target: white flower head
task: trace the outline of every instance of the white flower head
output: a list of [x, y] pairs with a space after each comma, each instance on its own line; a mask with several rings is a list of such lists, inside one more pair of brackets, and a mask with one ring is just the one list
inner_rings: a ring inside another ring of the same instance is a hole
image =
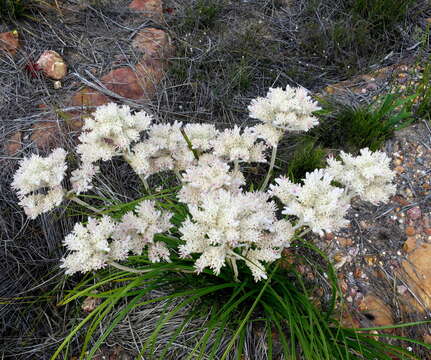
[[154, 201], [145, 200], [140, 203], [134, 211], [127, 212], [123, 217], [120, 223], [117, 227], [113, 235], [113, 239], [111, 255], [115, 260], [122, 260], [127, 258], [129, 252], [139, 255], [142, 254], [143, 250], [147, 245], [150, 246], [149, 251], [149, 257], [157, 262], [163, 259], [165, 260], [169, 258], [166, 254], [167, 248], [161, 243], [155, 246], [154, 235], [168, 231], [171, 227], [170, 219], [172, 215], [170, 213], [156, 209]]
[[197, 150], [202, 152], [210, 150], [212, 147], [212, 141], [218, 136], [219, 132], [213, 124], [186, 124], [184, 127], [184, 131], [186, 135], [190, 141], [194, 150]]
[[66, 151], [61, 148], [57, 148], [48, 156], [44, 158], [34, 154], [27, 158], [25, 158], [20, 162], [19, 167], [15, 174], [11, 185], [13, 189], [17, 191], [19, 196], [22, 197], [32, 192], [34, 192], [43, 188], [51, 188], [60, 185], [63, 180], [67, 166], [65, 161], [66, 155]]
[[285, 177], [281, 177], [275, 180], [277, 185], [270, 185], [270, 194], [279, 198], [285, 206], [283, 214], [296, 216], [302, 224], [309, 226], [313, 232], [321, 234], [325, 231], [331, 232], [335, 231], [348, 224], [348, 220], [344, 218], [350, 206], [350, 199], [346, 194], [344, 189], [330, 185], [334, 178], [325, 171], [321, 169], [306, 174], [303, 185], [295, 184]]
[[193, 153], [188, 147], [187, 143], [181, 132], [182, 123], [176, 122], [173, 124], [160, 124], [152, 125], [149, 129], [147, 139], [137, 144], [133, 147], [132, 151], [127, 157], [130, 164], [136, 173], [148, 177], [153, 174], [164, 171], [175, 170], [180, 171], [184, 170], [195, 161]]
[[396, 174], [390, 168], [390, 158], [382, 151], [371, 152], [368, 148], [360, 149], [360, 155], [355, 157], [342, 151], [340, 155], [342, 162], [333, 158], [329, 158], [327, 171], [337, 181], [344, 185], [350, 191], [353, 196], [358, 195], [364, 200], [376, 204], [387, 201], [391, 195], [395, 193], [396, 187], [392, 182]]
[[[189, 206], [191, 217], [184, 222], [179, 230], [182, 234], [181, 238], [185, 243], [179, 247], [180, 257], [187, 257], [194, 253], [201, 254], [195, 264], [196, 272], [201, 272], [204, 268], [209, 267], [218, 275], [227, 260], [234, 262], [246, 259], [258, 251], [260, 255], [259, 261], [271, 262], [280, 257], [283, 247], [289, 244], [290, 239], [294, 234], [289, 222], [277, 223], [275, 202], [269, 201], [269, 195], [262, 192], [247, 193], [226, 191], [222, 189], [205, 194], [199, 206], [193, 205]], [[252, 272], [256, 271], [254, 262], [245, 260], [246, 264]], [[265, 276], [255, 276], [256, 282]]]
[[285, 91], [281, 88], [270, 88], [266, 96], [257, 98], [252, 101], [248, 108], [250, 112], [250, 117], [260, 120], [266, 124], [283, 131], [307, 131], [318, 124], [318, 119], [312, 114], [321, 108], [309, 96], [306, 89], [301, 87], [295, 88], [286, 85]]
[[214, 155], [222, 158], [228, 161], [249, 162], [267, 162], [264, 153], [267, 147], [261, 142], [257, 142], [257, 136], [253, 128], [247, 128], [242, 131], [236, 124], [233, 129], [226, 129], [221, 133], [217, 137], [213, 142], [214, 151]]
[[106, 161], [117, 155], [120, 155], [130, 147], [131, 143], [138, 140], [142, 131], [147, 130], [151, 123], [152, 117], [143, 111], [132, 114], [128, 105], [124, 105], [120, 106], [114, 103], [110, 103], [98, 107], [92, 117], [85, 119], [85, 123], [83, 127], [83, 131], [79, 137], [81, 143], [77, 147], [77, 151], [80, 155], [84, 163], [91, 163], [100, 160]]
[[204, 154], [199, 158], [199, 162], [195, 165], [189, 167], [184, 173], [182, 177], [183, 186], [179, 192], [178, 197], [180, 201], [189, 204], [199, 204], [201, 201], [208, 193], [223, 189], [236, 193], [240, 192], [240, 186], [244, 185], [245, 181], [244, 177], [240, 171], [231, 171], [229, 165], [216, 156], [208, 154]]
[[104, 216], [100, 219], [89, 218], [86, 226], [81, 223], [75, 224], [73, 231], [65, 237], [64, 244], [70, 252], [67, 256], [62, 259], [61, 267], [66, 269], [66, 274], [73, 274], [77, 272], [84, 273], [93, 270], [97, 270], [106, 266], [110, 258], [110, 246], [109, 241], [115, 229], [115, 223], [109, 216]]
[[17, 193], [20, 200], [19, 204], [23, 207], [26, 214], [34, 220], [38, 215], [49, 211], [60, 204], [64, 195], [64, 191], [61, 185], [67, 168], [65, 160], [66, 156], [66, 151], [61, 148], [57, 148], [49, 156], [44, 157], [34, 154], [28, 158], [24, 158], [20, 163], [20, 166], [14, 176], [11, 186]]
[[82, 163], [80, 167], [76, 170], [72, 171], [70, 180], [75, 194], [79, 194], [87, 191], [92, 188], [92, 181], [94, 177], [99, 171], [99, 167], [91, 163]]

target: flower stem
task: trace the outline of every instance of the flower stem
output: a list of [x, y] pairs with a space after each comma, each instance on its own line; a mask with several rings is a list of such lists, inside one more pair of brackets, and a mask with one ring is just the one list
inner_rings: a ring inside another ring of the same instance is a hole
[[139, 270], [125, 266], [113, 261], [110, 261], [108, 264], [120, 270], [126, 271], [128, 272], [135, 273], [139, 274], [148, 272], [154, 270], [152, 269], [147, 269]]
[[93, 207], [87, 203], [80, 199], [75, 196], [73, 196], [68, 198], [72, 201], [73, 201], [78, 204], [85, 207], [90, 210], [96, 213], [101, 214], [102, 214], [103, 211]]
[[266, 189], [267, 186], [273, 170], [275, 163], [277, 151], [277, 146], [274, 146], [272, 149], [272, 153], [271, 157], [270, 166], [268, 172], [260, 190], [262, 191]]
[[[154, 271], [154, 268], [140, 270], [128, 267], [129, 266], [122, 265], [114, 261], [109, 261], [108, 264], [120, 270], [138, 274], [146, 273], [152, 271]], [[192, 271], [181, 269], [177, 269], [173, 268], [175, 269], [168, 269], [170, 270], [174, 270], [179, 271], [185, 273], [194, 273], [194, 271]]]

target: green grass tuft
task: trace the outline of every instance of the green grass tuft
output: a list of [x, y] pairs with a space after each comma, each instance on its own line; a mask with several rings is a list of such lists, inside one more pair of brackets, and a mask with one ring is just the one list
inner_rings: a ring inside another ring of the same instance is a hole
[[326, 114], [322, 118], [320, 126], [311, 132], [318, 135], [319, 140], [325, 147], [345, 150], [354, 153], [362, 148], [367, 147], [374, 151], [379, 149], [385, 140], [387, 140], [394, 132], [408, 125], [413, 122], [413, 115], [408, 109], [415, 95], [400, 100], [396, 95], [389, 94], [381, 100], [381, 104], [377, 102], [369, 105], [348, 105], [337, 103], [330, 103], [326, 102], [324, 105]]

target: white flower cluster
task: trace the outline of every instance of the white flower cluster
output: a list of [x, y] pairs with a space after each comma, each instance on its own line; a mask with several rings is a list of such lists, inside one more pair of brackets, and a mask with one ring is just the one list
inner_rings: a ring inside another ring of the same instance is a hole
[[77, 194], [91, 190], [93, 177], [99, 172], [99, 167], [93, 164], [100, 160], [107, 161], [118, 155], [122, 155], [129, 150], [131, 144], [139, 139], [141, 132], [148, 129], [152, 121], [152, 117], [143, 111], [132, 114], [129, 107], [125, 105], [121, 106], [114, 103], [109, 103], [98, 107], [93, 116], [85, 119], [84, 130], [79, 137], [80, 143], [77, 147], [77, 151], [81, 158], [81, 166], [72, 172], [71, 182], [74, 192]]
[[178, 197], [181, 202], [189, 204], [198, 205], [207, 194], [218, 190], [223, 189], [235, 194], [241, 191], [240, 186], [245, 185], [245, 180], [243, 174], [240, 172], [231, 171], [229, 165], [216, 156], [208, 154], [204, 154], [199, 159], [198, 164], [188, 167], [182, 177], [182, 181], [183, 185], [178, 194]]
[[193, 154], [188, 147], [183, 135], [181, 132], [182, 123], [176, 122], [173, 124], [156, 124], [151, 126], [148, 131], [148, 138], [134, 146], [131, 153], [127, 157], [130, 164], [136, 173], [148, 177], [156, 173], [171, 170], [182, 171], [189, 165], [193, 163], [194, 158]]
[[277, 208], [275, 203], [269, 200], [269, 194], [262, 192], [233, 193], [225, 190], [220, 190], [206, 194], [200, 206], [193, 205], [189, 206], [191, 217], [186, 220], [179, 229], [182, 234], [181, 238], [186, 244], [179, 246], [180, 256], [185, 257], [193, 253], [201, 253], [200, 257], [196, 261], [195, 266], [198, 273], [202, 272], [204, 268], [209, 267], [218, 275], [226, 261], [235, 262], [239, 259], [244, 260], [252, 272], [256, 281], [266, 277], [265, 268], [261, 262], [272, 262], [281, 256], [281, 250], [289, 245], [289, 241], [293, 233], [290, 223], [284, 220], [277, 220], [276, 213]]
[[56, 148], [49, 156], [44, 158], [34, 154], [28, 158], [25, 158], [20, 162], [19, 167], [15, 174], [11, 185], [13, 189], [17, 191], [20, 200], [19, 204], [23, 207], [25, 212], [31, 219], [35, 219], [40, 214], [47, 212], [60, 204], [63, 201], [64, 191], [60, 183], [63, 181], [67, 167], [65, 160], [66, 156], [66, 151], [61, 148]]
[[105, 267], [110, 261], [126, 259], [130, 252], [138, 255], [142, 254], [144, 248], [148, 246], [148, 257], [151, 262], [169, 261], [169, 250], [162, 241], [154, 242], [154, 235], [168, 231], [171, 227], [170, 220], [171, 214], [159, 211], [155, 208], [155, 203], [151, 201], [143, 201], [135, 209], [137, 214], [133, 211], [126, 213], [119, 224], [107, 216], [103, 216], [99, 219], [89, 218], [87, 226], [80, 223], [75, 224], [73, 231], [64, 239], [64, 244], [71, 253], [63, 258], [61, 267], [66, 269], [66, 274], [73, 274], [78, 271], [83, 273]]
[[276, 185], [270, 185], [270, 193], [274, 196], [278, 197], [285, 206], [283, 214], [296, 216], [299, 220], [299, 223], [310, 227], [311, 231], [321, 234], [325, 231], [331, 232], [335, 231], [348, 224], [348, 220], [344, 219], [346, 213], [350, 206], [350, 199], [346, 194], [344, 189], [330, 185], [334, 178], [321, 169], [306, 174], [303, 185], [293, 183], [285, 177], [281, 177], [275, 180]]
[[152, 117], [143, 111], [132, 114], [128, 105], [118, 106], [114, 102], [98, 107], [92, 117], [85, 119], [85, 123], [83, 127], [83, 131], [79, 137], [81, 143], [77, 147], [77, 151], [80, 155], [83, 163], [93, 163], [99, 160], [107, 161], [127, 150], [131, 143], [139, 139], [140, 133], [148, 128], [152, 122]]
[[265, 139], [271, 146], [276, 146], [283, 135], [285, 131], [307, 131], [318, 124], [318, 119], [311, 114], [321, 108], [308, 95], [307, 90], [301, 87], [295, 88], [286, 85], [285, 91], [281, 88], [270, 88], [266, 96], [257, 98], [252, 101], [248, 108], [250, 112], [250, 117], [262, 121], [264, 124], [257, 127], [256, 130], [261, 138]]
[[346, 187], [354, 196], [358, 195], [363, 200], [376, 204], [387, 201], [391, 195], [395, 194], [396, 186], [392, 183], [395, 173], [389, 168], [390, 160], [385, 153], [379, 151], [371, 152], [368, 148], [360, 149], [360, 155], [355, 157], [342, 151], [340, 157], [342, 162], [333, 158], [329, 158], [327, 172], [337, 181]]
[[76, 272], [86, 272], [99, 269], [105, 267], [109, 259], [110, 246], [109, 241], [115, 229], [115, 223], [109, 216], [104, 216], [100, 219], [89, 218], [86, 227], [81, 223], [76, 223], [72, 232], [65, 237], [64, 244], [71, 253], [62, 259], [61, 267], [66, 269], [66, 274], [73, 274]]
[[164, 211], [157, 210], [155, 206], [155, 201], [143, 201], [136, 207], [135, 211], [128, 212], [123, 216], [122, 220], [116, 228], [113, 237], [114, 241], [111, 250], [111, 256], [117, 260], [123, 260], [127, 258], [130, 251], [136, 255], [141, 255], [145, 247], [148, 247], [148, 256], [151, 262], [169, 261], [169, 251], [163, 242], [155, 242], [153, 237], [157, 234], [167, 232], [172, 226], [170, 223], [171, 214]]
[[[264, 123], [244, 130], [237, 126], [220, 132], [211, 124], [152, 124], [152, 117], [144, 112], [131, 113], [129, 107], [110, 104], [99, 107], [92, 118], [86, 120], [77, 150], [81, 157], [81, 166], [71, 173], [72, 190], [70, 199], [85, 205], [83, 201], [73, 196], [91, 189], [93, 176], [100, 170], [95, 162], [121, 155], [146, 184], [146, 178], [162, 171], [174, 171], [182, 185], [177, 194], [179, 201], [188, 206], [190, 216], [179, 227], [181, 244], [177, 250], [182, 258], [197, 256], [195, 267], [198, 273], [209, 267], [217, 276], [226, 264], [230, 265], [237, 277], [237, 261], [243, 261], [250, 270], [256, 281], [267, 278], [265, 266], [279, 258], [284, 247], [288, 247], [295, 232], [307, 227], [312, 231], [321, 234], [325, 231], [335, 231], [349, 223], [345, 218], [352, 197], [358, 195], [363, 199], [375, 203], [386, 201], [395, 188], [391, 183], [394, 175], [389, 166], [389, 158], [382, 152], [371, 153], [368, 149], [363, 149], [357, 158], [343, 152], [340, 156], [341, 160], [329, 159], [327, 168], [308, 173], [301, 184], [295, 184], [285, 177], [280, 177], [265, 191], [274, 163], [278, 143], [286, 131], [306, 131], [317, 124], [317, 120], [312, 114], [319, 106], [309, 98], [304, 88], [270, 89], [266, 98], [257, 98], [249, 107], [251, 115]], [[145, 253], [151, 262], [170, 261], [170, 252], [166, 244], [154, 236], [170, 231], [172, 214], [158, 209], [155, 201], [142, 201], [134, 210], [126, 213], [119, 222], [104, 215], [98, 219], [90, 218], [87, 225], [76, 224], [73, 232], [66, 237], [65, 244], [70, 252], [63, 260], [62, 265], [68, 274], [96, 270], [116, 261], [125, 260], [131, 253], [137, 255]], [[43, 158], [35, 155], [22, 161], [12, 183], [27, 214], [32, 218], [62, 202], [64, 191], [61, 185], [66, 169], [66, 151], [57, 148], [49, 157]], [[268, 145], [273, 147], [269, 171], [260, 191], [248, 192], [244, 190], [245, 180], [239, 164], [246, 162], [266, 162]], [[278, 198], [284, 206], [282, 213], [289, 217], [280, 220], [277, 216], [280, 212], [273, 197]], [[296, 217], [295, 227], [289, 220]], [[98, 211], [87, 204], [89, 209]]]
[[264, 154], [266, 148], [265, 144], [261, 142], [257, 142], [258, 136], [252, 128], [247, 128], [242, 131], [236, 124], [233, 129], [226, 129], [213, 141], [214, 155], [228, 162], [234, 161], [243, 162], [265, 162], [267, 161]]

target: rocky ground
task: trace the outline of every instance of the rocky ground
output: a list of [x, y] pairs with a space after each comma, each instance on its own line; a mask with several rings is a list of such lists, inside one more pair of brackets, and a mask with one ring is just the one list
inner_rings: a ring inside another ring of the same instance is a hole
[[[241, 57], [230, 81], [238, 81], [233, 103], [224, 103], [231, 88], [211, 89], [212, 83], [199, 82], [200, 73], [193, 79], [190, 74], [193, 66], [210, 66], [202, 71], [209, 71], [214, 50], [234, 53], [239, 44], [223, 34], [235, 46], [226, 48], [220, 45], [220, 37], [207, 37], [204, 29], [194, 32], [201, 22], [187, 23], [189, 18], [179, 1], [135, 0], [114, 2], [107, 7], [101, 7], [89, 1], [63, 1], [59, 9], [45, 9], [47, 16], [34, 21], [25, 19], [16, 30], [6, 23], [0, 23], [0, 138], [3, 144], [0, 160], [2, 167], [1, 235], [5, 291], [1, 296], [9, 298], [43, 284], [47, 286], [55, 283], [55, 276], [41, 282], [35, 274], [50, 273], [61, 255], [60, 239], [69, 225], [47, 217], [31, 225], [22, 218], [8, 187], [11, 172], [17, 159], [30, 152], [47, 150], [60, 144], [67, 146], [79, 132], [83, 117], [96, 106], [115, 100], [129, 104], [135, 109], [143, 108], [159, 114], [160, 119], [195, 121], [197, 117], [217, 121], [216, 115], [222, 114], [223, 121], [235, 119], [252, 96], [262, 95], [269, 84], [291, 81], [293, 74], [281, 71], [279, 67], [290, 65], [280, 60], [272, 70], [274, 78], [263, 74], [255, 88], [242, 89], [250, 79], [242, 77], [244, 73], [257, 71], [261, 63], [242, 63]], [[427, 319], [431, 314], [431, 131], [426, 120], [418, 120], [415, 124], [399, 132], [385, 144], [385, 150], [392, 159], [396, 173], [397, 193], [388, 204], [377, 208], [360, 202], [353, 203], [350, 227], [338, 233], [313, 240], [334, 260], [345, 299], [343, 310], [345, 324], [358, 327], [382, 326]], [[394, 90], [403, 91], [413, 86], [421, 67], [416, 63], [412, 53], [416, 48], [413, 42], [390, 64], [384, 58], [374, 70], [345, 81], [320, 77], [316, 82], [330, 81], [331, 85], [322, 87], [321, 95], [370, 101], [379, 94]], [[19, 351], [10, 344], [7, 354], [21, 359], [44, 358], [68, 329], [61, 324], [63, 314], [51, 304], [43, 305], [43, 315], [53, 320]], [[289, 27], [280, 20], [271, 22], [274, 14], [285, 14], [288, 2], [281, 1], [270, 16], [253, 8], [253, 17], [261, 26], [257, 35], [262, 42], [288, 42], [284, 39], [274, 41], [270, 27]], [[23, 305], [13, 304], [14, 310], [6, 305], [0, 309], [4, 329], [10, 329], [21, 320], [28, 332], [40, 319]], [[228, 18], [235, 26], [231, 33], [243, 36], [242, 30], [252, 31], [246, 10], [236, 10], [234, 2], [228, 2]], [[423, 325], [396, 332], [431, 343], [431, 327]], [[103, 350], [99, 358], [127, 359], [129, 355], [117, 348]], [[176, 35], [172, 22], [178, 12], [182, 27]], [[177, 84], [174, 79], [184, 72], [186, 76]], [[28, 236], [34, 238], [34, 244], [27, 249]], [[217, 59], [227, 67], [231, 59]], [[266, 43], [259, 51], [274, 49]], [[37, 344], [39, 352], [31, 352], [32, 344]], [[287, 33], [293, 37], [296, 31], [289, 28]], [[302, 13], [289, 13], [288, 19]], [[27, 269], [22, 264], [29, 262], [32, 267]], [[23, 336], [17, 332], [13, 341]], [[423, 359], [431, 359], [429, 355], [423, 353]]]

